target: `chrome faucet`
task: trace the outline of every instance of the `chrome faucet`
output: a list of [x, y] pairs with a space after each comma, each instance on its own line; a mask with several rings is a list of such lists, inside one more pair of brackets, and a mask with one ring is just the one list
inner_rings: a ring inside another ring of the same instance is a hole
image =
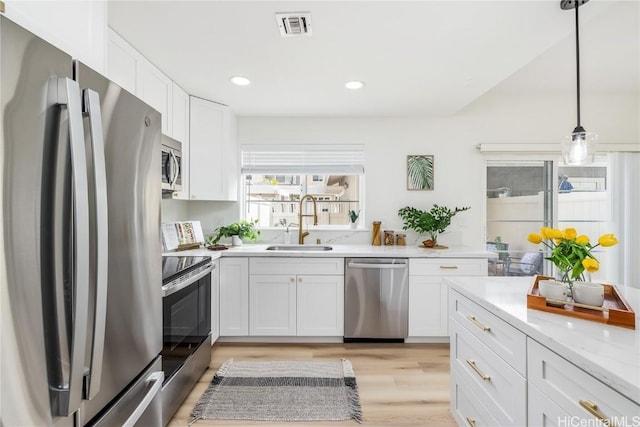
[[[298, 244], [304, 244], [304, 238], [310, 233], [307, 231], [303, 232], [302, 228], [303, 226], [303, 217], [309, 217], [313, 216], [314, 220], [314, 225], [318, 225], [317, 212], [317, 208], [316, 199], [311, 195], [308, 194], [301, 197], [299, 207], [299, 222], [298, 220], [299, 228], [299, 233]], [[310, 198], [313, 203], [313, 215], [309, 214], [303, 214], [303, 203], [306, 198]]]

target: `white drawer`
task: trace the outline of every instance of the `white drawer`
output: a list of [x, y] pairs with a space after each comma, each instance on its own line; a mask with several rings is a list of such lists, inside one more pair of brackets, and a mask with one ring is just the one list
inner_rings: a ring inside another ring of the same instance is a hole
[[526, 425], [526, 380], [493, 351], [483, 344], [458, 322], [454, 321], [452, 327], [451, 357], [452, 371], [459, 373], [460, 381], [474, 392], [479, 398], [499, 425], [522, 426]]
[[533, 427], [536, 426], [565, 427], [573, 425], [582, 425], [573, 423], [571, 417], [537, 388], [537, 387], [530, 383], [528, 385], [528, 404], [527, 411], [528, 425]]
[[526, 335], [517, 329], [454, 290], [450, 289], [449, 302], [449, 316], [457, 321], [462, 325], [473, 335], [503, 359], [519, 373], [525, 377], [526, 371]]
[[293, 258], [289, 257], [283, 258], [263, 257], [250, 258], [249, 271], [251, 275], [258, 274], [299, 274], [322, 275], [344, 275], [344, 258]]
[[493, 427], [498, 425], [497, 421], [492, 417], [490, 413], [482, 404], [480, 400], [465, 384], [458, 380], [456, 373], [452, 372], [451, 376], [452, 386], [451, 390], [452, 394], [451, 411], [458, 425], [470, 427]]
[[409, 261], [409, 272], [410, 276], [421, 275], [450, 276], [487, 276], [487, 259], [455, 259], [451, 258], [423, 259], [411, 258]]
[[[595, 419], [599, 416], [614, 420], [613, 424], [618, 425], [627, 423], [640, 422], [640, 406], [592, 376], [529, 337], [528, 342], [528, 363], [527, 372], [530, 383], [534, 385], [551, 400], [570, 415], [585, 419]], [[592, 405], [591, 411], [585, 408]]]

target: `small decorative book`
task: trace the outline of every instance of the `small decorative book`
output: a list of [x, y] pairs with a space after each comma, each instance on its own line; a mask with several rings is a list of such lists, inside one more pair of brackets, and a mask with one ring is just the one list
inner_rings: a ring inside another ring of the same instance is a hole
[[200, 247], [204, 242], [204, 237], [201, 226], [199, 221], [181, 221], [179, 222], [166, 223], [162, 224], [162, 237], [164, 249], [166, 251], [177, 251], [191, 249]]

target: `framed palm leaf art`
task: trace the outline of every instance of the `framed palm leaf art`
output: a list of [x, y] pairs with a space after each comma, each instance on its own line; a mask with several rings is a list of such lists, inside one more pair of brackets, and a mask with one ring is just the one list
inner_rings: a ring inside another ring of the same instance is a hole
[[434, 155], [407, 155], [407, 190], [434, 190]]

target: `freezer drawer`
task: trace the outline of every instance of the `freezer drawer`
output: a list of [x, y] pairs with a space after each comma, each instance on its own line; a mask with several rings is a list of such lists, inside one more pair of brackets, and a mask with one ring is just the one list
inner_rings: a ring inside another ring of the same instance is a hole
[[377, 258], [347, 258], [345, 271], [345, 314], [344, 339], [405, 339], [408, 335], [408, 259]]
[[118, 426], [128, 427], [139, 426], [162, 426], [162, 383], [164, 378], [160, 355], [154, 361], [125, 392], [122, 396], [111, 405], [105, 413], [96, 420], [92, 420], [88, 425], [97, 427]]

